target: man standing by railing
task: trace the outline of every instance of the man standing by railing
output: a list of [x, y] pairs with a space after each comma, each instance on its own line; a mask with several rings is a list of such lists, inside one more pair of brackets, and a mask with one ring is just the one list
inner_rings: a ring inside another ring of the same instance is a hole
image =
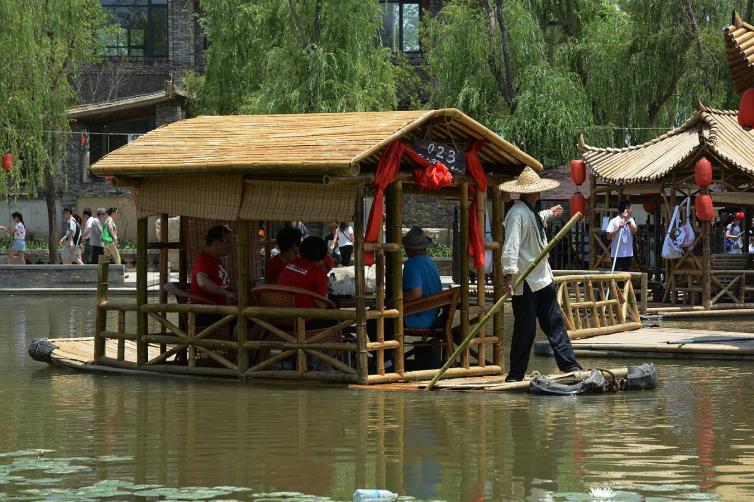
[[510, 366], [506, 381], [520, 381], [524, 378], [536, 332], [537, 319], [541, 328], [548, 338], [553, 350], [560, 371], [568, 372], [582, 369], [575, 357], [556, 296], [556, 286], [548, 260], [542, 260], [515, 291], [512, 287], [516, 275], [525, 270], [537, 258], [547, 245], [545, 225], [550, 218], [562, 216], [563, 210], [560, 205], [538, 212], [534, 209], [541, 192], [555, 188], [560, 184], [556, 180], [541, 179], [533, 169], [526, 167], [517, 180], [500, 184], [500, 191], [521, 194], [505, 218], [505, 239], [503, 257], [504, 289], [513, 294], [512, 304], [514, 316], [514, 329], [510, 355]]

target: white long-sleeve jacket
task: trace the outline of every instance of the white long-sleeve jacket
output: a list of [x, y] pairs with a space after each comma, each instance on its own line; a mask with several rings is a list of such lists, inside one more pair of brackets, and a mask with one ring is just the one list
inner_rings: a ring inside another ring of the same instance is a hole
[[[536, 258], [547, 244], [546, 236], [544, 240], [539, 231], [535, 215], [522, 200], [517, 200], [507, 214], [504, 222], [505, 232], [505, 239], [502, 260], [504, 275], [512, 274], [514, 283], [518, 274], [524, 271]], [[553, 280], [553, 275], [548, 260], [544, 258], [525, 280], [533, 293], [549, 285]], [[550, 210], [543, 210], [538, 213], [545, 225], [553, 214]], [[523, 295], [523, 283], [518, 288], [514, 288], [513, 295]]]

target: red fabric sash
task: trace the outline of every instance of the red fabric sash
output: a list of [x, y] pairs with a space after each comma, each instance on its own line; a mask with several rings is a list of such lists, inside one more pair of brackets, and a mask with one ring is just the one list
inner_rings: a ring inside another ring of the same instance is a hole
[[487, 180], [477, 152], [484, 147], [484, 141], [478, 140], [469, 146], [465, 153], [467, 172], [476, 183], [469, 183], [469, 189], [471, 201], [469, 209], [469, 255], [473, 258], [475, 268], [479, 269], [484, 267], [485, 261], [485, 252], [483, 232], [480, 228], [480, 223], [477, 216], [476, 191], [480, 190], [485, 194], [487, 189]]

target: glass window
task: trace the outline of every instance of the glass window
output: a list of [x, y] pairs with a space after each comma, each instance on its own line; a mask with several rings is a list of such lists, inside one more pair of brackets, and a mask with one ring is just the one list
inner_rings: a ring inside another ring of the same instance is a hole
[[420, 50], [419, 35], [419, 30], [421, 9], [418, 1], [388, 0], [380, 0], [383, 11], [383, 24], [381, 30], [381, 37], [383, 46], [388, 47], [394, 52], [415, 52]]
[[113, 24], [117, 27], [105, 35], [106, 54], [113, 56], [162, 57], [168, 56], [168, 23], [167, 0], [101, 0], [102, 5], [111, 16]]

